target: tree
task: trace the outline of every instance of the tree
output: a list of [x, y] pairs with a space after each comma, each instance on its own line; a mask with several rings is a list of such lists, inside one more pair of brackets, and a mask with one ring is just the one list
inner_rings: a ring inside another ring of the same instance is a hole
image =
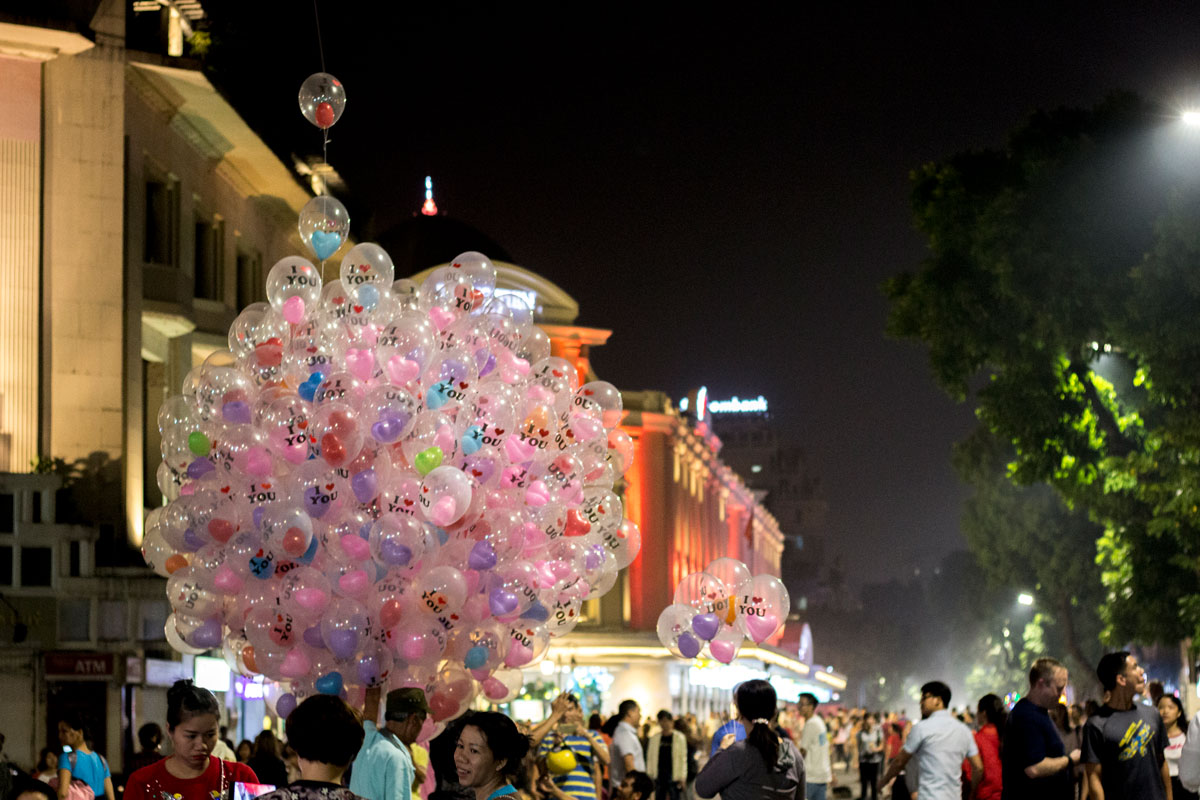
[[1012, 460], [1012, 449], [985, 428], [980, 428], [955, 448], [954, 461], [956, 470], [975, 491], [967, 502], [962, 525], [969, 546], [990, 586], [1000, 590], [1002, 605], [1015, 604], [1019, 591], [1032, 591], [1039, 608], [1044, 610], [1037, 621], [1042, 650], [1031, 657], [1065, 653], [1071, 672], [1077, 675], [1090, 674], [1101, 654], [1099, 639], [1101, 623], [1097, 610], [1104, 598], [1100, 570], [1092, 555], [1103, 529], [1081, 511], [1068, 508], [1061, 497], [1047, 485], [1017, 486], [1006, 476], [1006, 465]]
[[888, 332], [926, 343], [935, 379], [953, 397], [974, 402], [982, 425], [1012, 448], [1005, 474], [1016, 484], [1053, 486], [1068, 507], [1104, 526], [1095, 548], [1104, 588], [1103, 637], [1109, 641], [1177, 641], [1200, 630], [1200, 461], [1200, 341], [1195, 322], [1200, 316], [1200, 198], [1195, 181], [1154, 161], [1171, 143], [1171, 116], [1131, 95], [1115, 95], [1092, 110], [1042, 111], [1012, 135], [1005, 149], [964, 153], [914, 172], [913, 208], [917, 227], [927, 240], [930, 252], [918, 270], [897, 275], [884, 286], [891, 301]]

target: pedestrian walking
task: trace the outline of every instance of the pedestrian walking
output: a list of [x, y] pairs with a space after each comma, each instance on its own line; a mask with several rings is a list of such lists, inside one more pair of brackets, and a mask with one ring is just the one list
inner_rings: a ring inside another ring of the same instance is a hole
[[424, 692], [417, 688], [395, 689], [386, 695], [383, 728], [378, 728], [375, 721], [379, 713], [380, 688], [371, 688], [367, 694], [363, 719], [364, 738], [356, 759], [349, 786], [353, 793], [368, 800], [411, 800], [415, 771], [409, 747], [417, 739], [429, 711], [429, 707]]
[[1007, 714], [1002, 700], [996, 694], [986, 694], [977, 703], [976, 715], [977, 729], [974, 734], [976, 743], [984, 769], [984, 775], [979, 784], [976, 794], [976, 800], [1001, 800], [1003, 787], [1001, 748], [1007, 720]]
[[873, 800], [878, 797], [878, 780], [880, 767], [884, 754], [884, 740], [882, 729], [877, 725], [874, 714], [867, 713], [863, 716], [861, 726], [855, 741], [858, 759], [861, 792], [860, 797], [865, 798], [869, 795]]
[[1158, 702], [1158, 710], [1163, 722], [1168, 743], [1164, 751], [1172, 788], [1172, 800], [1197, 800], [1197, 793], [1184, 788], [1179, 777], [1179, 763], [1188, 734], [1188, 723], [1184, 715], [1184, 709], [1178, 697], [1165, 693]]
[[921, 706], [922, 720], [913, 726], [897, 757], [893, 759], [880, 782], [884, 786], [894, 779], [912, 758], [917, 758], [916, 789], [920, 800], [960, 800], [962, 767], [964, 758], [969, 760], [971, 771], [971, 789], [972, 795], [984, 775], [984, 770], [973, 735], [966, 726], [951, 715], [949, 709], [951, 691], [944, 682], [932, 681], [921, 687]]
[[763, 680], [753, 679], [740, 684], [735, 691], [735, 703], [740, 722], [746, 730], [746, 740], [738, 742], [732, 733], [726, 734], [718, 750], [699, 773], [695, 785], [697, 796], [710, 799], [719, 792], [722, 800], [796, 800], [805, 796], [805, 763], [794, 743], [777, 735], [772, 728], [772, 720], [777, 710], [777, 695], [771, 684]]
[[109, 800], [115, 800], [110, 769], [103, 756], [92, 751], [89, 745], [90, 734], [87, 724], [81, 715], [68, 712], [58, 723], [59, 740], [65, 751], [59, 755], [57, 781], [52, 784], [56, 789], [59, 800], [66, 800], [70, 796], [73, 781], [81, 781], [97, 798], [102, 796]]

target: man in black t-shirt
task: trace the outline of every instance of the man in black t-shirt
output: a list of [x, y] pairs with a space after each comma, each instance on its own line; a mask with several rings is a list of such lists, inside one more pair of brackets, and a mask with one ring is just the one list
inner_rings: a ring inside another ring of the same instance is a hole
[[1170, 779], [1164, 755], [1166, 736], [1162, 721], [1156, 710], [1134, 702], [1134, 696], [1146, 692], [1145, 673], [1131, 654], [1122, 651], [1105, 655], [1097, 666], [1097, 675], [1109, 695], [1108, 701], [1087, 722], [1084, 729], [1082, 756], [1088, 781], [1090, 800], [1122, 800], [1126, 798], [1142, 800], [1165, 800], [1170, 797]]
[[1047, 711], [1058, 703], [1068, 682], [1068, 670], [1053, 658], [1041, 658], [1034, 662], [1029, 674], [1031, 690], [1014, 707], [1005, 726], [1003, 749], [1003, 800], [1071, 800], [1073, 793], [1071, 770], [1080, 759], [1080, 750], [1065, 755], [1061, 738]]

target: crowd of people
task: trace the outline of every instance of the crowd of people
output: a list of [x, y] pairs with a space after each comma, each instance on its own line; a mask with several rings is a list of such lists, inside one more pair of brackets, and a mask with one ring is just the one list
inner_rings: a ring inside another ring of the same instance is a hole
[[[219, 726], [220, 708], [212, 693], [182, 680], [169, 690], [165, 730], [152, 723], [138, 730], [141, 749], [118, 787], [103, 755], [93, 750], [86, 722], [71, 715], [58, 722], [61, 753], [47, 747], [30, 773], [5, 770], [2, 800], [173, 800], [495, 800], [513, 795], [515, 800], [686, 800], [719, 797], [723, 800], [821, 800], [834, 796], [931, 800], [1118, 800], [1122, 798], [1196, 800], [1200, 781], [1200, 715], [1189, 725], [1181, 700], [1146, 682], [1144, 671], [1128, 651], [1106, 654], [1096, 668], [1100, 700], [1068, 706], [1062, 700], [1070, 675], [1059, 661], [1043, 657], [1030, 666], [1028, 690], [1010, 710], [998, 695], [986, 694], [970, 707], [952, 708], [950, 687], [936, 680], [921, 687], [920, 718], [844, 709], [821, 713], [817, 698], [809, 693], [781, 708], [771, 683], [752, 679], [735, 688], [728, 718], [698, 719], [661, 710], [645, 721], [638, 702], [625, 699], [608, 721], [593, 713], [586, 723], [579, 699], [565, 692], [552, 702], [549, 716], [536, 725], [516, 722], [497, 712], [466, 712], [424, 745], [417, 744], [430, 712], [425, 693], [416, 688], [369, 692], [362, 713], [335, 696], [311, 696], [294, 709], [285, 722], [286, 746], [269, 731], [234, 747]], [[857, 787], [837, 786], [837, 773], [857, 765]]]

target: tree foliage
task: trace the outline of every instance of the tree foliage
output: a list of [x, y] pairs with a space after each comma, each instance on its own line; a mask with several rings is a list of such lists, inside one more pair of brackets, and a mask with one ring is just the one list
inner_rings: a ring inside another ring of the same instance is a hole
[[[1081, 560], [1097, 559], [1103, 588], [1103, 637], [1110, 641], [1173, 641], [1200, 631], [1200, 518], [1200, 332], [1200, 197], [1195, 174], [1171, 166], [1170, 148], [1186, 144], [1175, 139], [1178, 122], [1134, 96], [1119, 95], [1092, 109], [1036, 113], [1001, 149], [964, 153], [914, 172], [913, 207], [917, 228], [928, 241], [928, 254], [918, 270], [893, 277], [884, 287], [891, 301], [889, 332], [926, 343], [936, 381], [954, 397], [973, 402], [982, 425], [1012, 451], [1005, 472], [1015, 485], [1053, 487], [1071, 511], [1062, 523], [1083, 526], [1085, 514], [1104, 529], [1090, 548], [1080, 527], [1070, 534]], [[977, 552], [998, 554], [1004, 546], [976, 538]], [[1046, 498], [1030, 495], [1025, 502], [1050, 515]], [[1093, 579], [1074, 572], [1060, 572], [1054, 582]], [[1024, 538], [1024, 523], [994, 534]], [[1077, 600], [1086, 596], [1082, 583], [1074, 589]]]

